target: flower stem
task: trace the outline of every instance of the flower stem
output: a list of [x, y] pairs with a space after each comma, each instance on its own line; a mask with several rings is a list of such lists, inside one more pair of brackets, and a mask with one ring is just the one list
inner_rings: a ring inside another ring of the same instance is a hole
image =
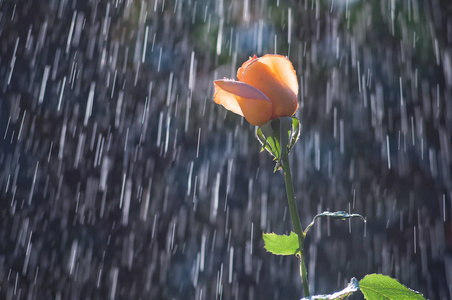
[[287, 196], [290, 214], [294, 231], [298, 236], [299, 246], [300, 250], [299, 253], [300, 274], [302, 281], [305, 298], [310, 296], [308, 280], [307, 279], [307, 270], [304, 262], [303, 245], [304, 240], [305, 236], [302, 228], [295, 200], [293, 184], [288, 157], [284, 157], [286, 158], [281, 159], [281, 163], [284, 175]]

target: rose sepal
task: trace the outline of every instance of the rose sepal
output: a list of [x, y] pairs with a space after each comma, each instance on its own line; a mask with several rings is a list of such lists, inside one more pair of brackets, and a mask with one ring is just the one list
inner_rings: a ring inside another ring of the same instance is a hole
[[299, 121], [296, 117], [282, 117], [280, 118], [272, 119], [256, 129], [256, 136], [262, 146], [261, 152], [265, 150], [269, 152], [273, 156], [276, 163], [274, 171], [275, 172], [281, 169], [282, 165], [282, 160], [288, 156], [298, 139], [301, 131], [301, 125]]

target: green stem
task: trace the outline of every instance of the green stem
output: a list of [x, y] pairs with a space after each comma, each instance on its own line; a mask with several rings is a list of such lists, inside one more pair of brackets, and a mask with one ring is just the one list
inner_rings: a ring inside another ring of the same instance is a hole
[[309, 297], [310, 296], [308, 280], [307, 279], [307, 270], [304, 262], [303, 245], [304, 240], [305, 236], [301, 224], [300, 219], [296, 205], [294, 194], [294, 190], [288, 157], [281, 159], [281, 163], [284, 175], [287, 196], [290, 214], [294, 231], [298, 236], [299, 246], [300, 250], [299, 255], [300, 271], [300, 275], [302, 279], [303, 288], [305, 297]]
[[305, 296], [305, 297], [309, 297], [310, 295], [309, 286], [307, 276], [307, 270], [304, 261], [303, 251], [302, 250], [299, 257], [300, 271], [300, 275], [302, 278], [303, 288]]

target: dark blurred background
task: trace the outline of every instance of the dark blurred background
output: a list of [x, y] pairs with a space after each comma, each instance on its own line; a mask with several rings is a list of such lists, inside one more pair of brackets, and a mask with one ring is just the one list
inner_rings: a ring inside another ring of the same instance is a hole
[[236, 70], [249, 56], [276, 53], [290, 57], [300, 83], [298, 116], [304, 129], [291, 157], [297, 201], [304, 227], [317, 213], [326, 210], [343, 210], [365, 215], [368, 222], [323, 220], [313, 227], [305, 243], [311, 291], [316, 294], [336, 292], [352, 279], [376, 272], [391, 276], [431, 299], [452, 299], [452, 183], [451, 179], [452, 141], [452, 3], [438, 0], [368, 1], [344, 0], [256, 1], [221, 0], [84, 0], [0, 0], [0, 299], [299, 299], [303, 295], [295, 257], [276, 257], [263, 250], [262, 232], [288, 233], [291, 229], [282, 174], [273, 172], [271, 157], [260, 151], [253, 126], [213, 102], [213, 79], [235, 77]]

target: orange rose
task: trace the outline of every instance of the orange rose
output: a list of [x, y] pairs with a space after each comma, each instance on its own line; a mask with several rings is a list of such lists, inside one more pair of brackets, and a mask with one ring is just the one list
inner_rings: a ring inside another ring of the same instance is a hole
[[298, 83], [295, 71], [291, 63], [286, 57], [279, 55], [265, 55], [259, 58], [255, 56], [242, 64], [237, 73], [238, 81], [230, 79], [216, 80], [214, 82], [215, 86], [214, 101], [229, 110], [244, 117], [252, 125], [259, 126], [273, 119], [288, 116], [292, 116], [298, 108]]

